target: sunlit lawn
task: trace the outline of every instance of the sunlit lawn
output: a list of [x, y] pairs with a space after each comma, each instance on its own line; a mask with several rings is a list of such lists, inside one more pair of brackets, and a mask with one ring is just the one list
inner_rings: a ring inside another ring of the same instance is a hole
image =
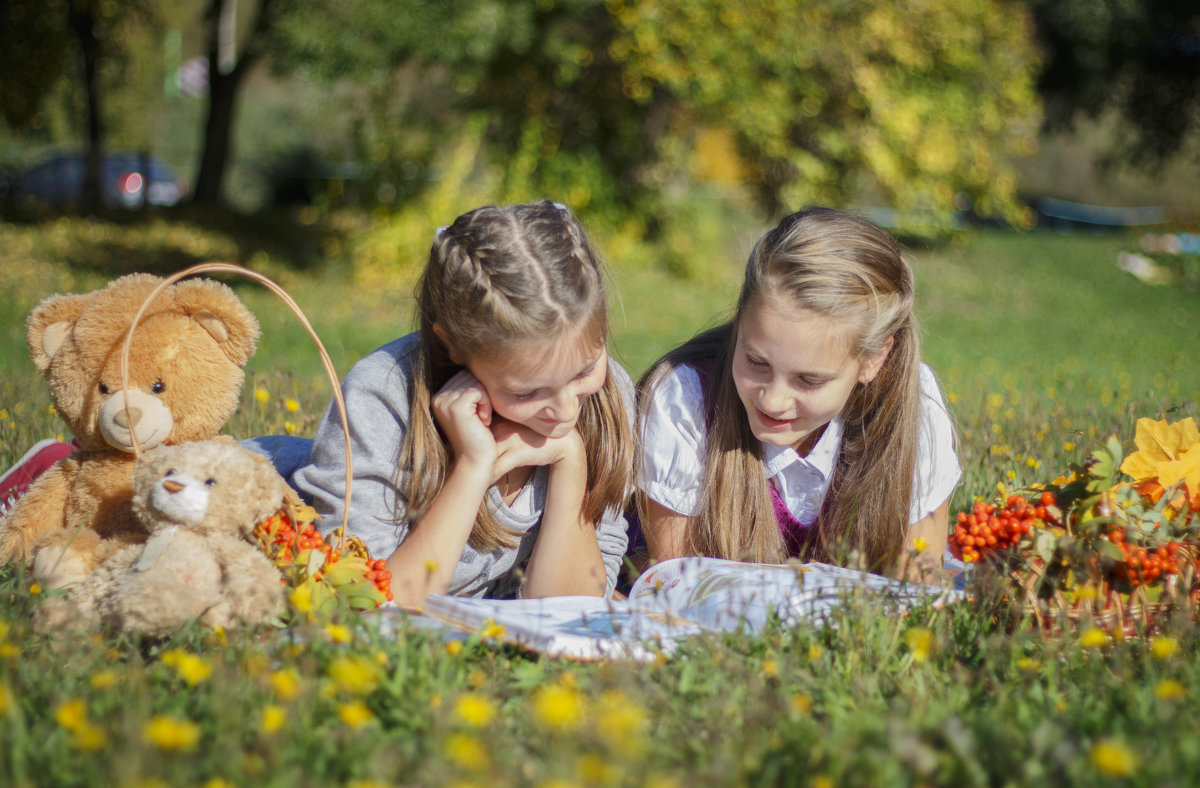
[[[1200, 673], [1195, 626], [1181, 620], [1163, 637], [1117, 639], [1081, 628], [1050, 637], [1002, 626], [983, 602], [893, 620], [858, 605], [828, 629], [773, 629], [763, 636], [702, 640], [649, 666], [547, 660], [472, 638], [462, 645], [417, 632], [381, 641], [355, 616], [278, 633], [183, 633], [167, 644], [133, 643], [106, 637], [48, 638], [29, 630], [34, 602], [22, 578], [9, 573], [0, 585], [0, 783], [16, 785], [597, 785], [789, 784], [810, 785], [1191, 783], [1200, 772], [1200, 743], [1189, 733]], [[912, 249], [927, 358], [940, 376], [958, 421], [965, 478], [955, 508], [1007, 486], [1052, 478], [1115, 433], [1129, 446], [1138, 416], [1195, 417], [1200, 396], [1195, 291], [1143, 285], [1116, 268], [1116, 254], [1137, 246], [1133, 237], [983, 233], [942, 249]], [[239, 258], [280, 281], [310, 315], [339, 370], [412, 325], [406, 282], [385, 293], [357, 290], [346, 268], [328, 265], [297, 274], [270, 248], [256, 255], [218, 231], [159, 227], [140, 232], [65, 224], [54, 227], [0, 226], [0, 468], [37, 439], [63, 431], [23, 347], [23, 316], [45, 295], [98, 288], [111, 275], [87, 266], [102, 245], [105, 260]], [[614, 353], [635, 376], [671, 344], [720, 319], [733, 299], [752, 227], [742, 227], [709, 260], [703, 278], [689, 282], [612, 261]], [[264, 336], [230, 433], [311, 432], [330, 394], [311, 342], [274, 296], [252, 284], [235, 285], [263, 324]]]

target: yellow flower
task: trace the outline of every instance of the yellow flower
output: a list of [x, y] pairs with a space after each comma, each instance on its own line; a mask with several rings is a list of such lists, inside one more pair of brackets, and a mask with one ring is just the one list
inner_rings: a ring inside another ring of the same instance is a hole
[[923, 538], [919, 537], [914, 540], [913, 546], [915, 551], [919, 553], [925, 551], [928, 547], [928, 542]]
[[289, 397], [284, 400], [285, 409], [289, 412], [294, 413], [299, 412], [300, 404], [296, 399]]
[[257, 402], [261, 405], [265, 405], [270, 399], [270, 393], [263, 387], [259, 386], [254, 389], [254, 396]]
[[610, 785], [618, 782], [620, 775], [617, 765], [596, 754], [585, 754], [576, 759], [576, 769], [584, 785]]
[[1085, 648], [1097, 648], [1105, 645], [1109, 643], [1110, 638], [1108, 634], [1102, 630], [1093, 627], [1086, 630], [1080, 635], [1079, 642]]
[[325, 627], [325, 631], [331, 641], [335, 643], [348, 643], [353, 639], [349, 628], [343, 625], [334, 624], [330, 624]]
[[474, 670], [468, 678], [468, 685], [474, 689], [477, 689], [483, 686], [487, 680], [486, 674], [481, 670]]
[[301, 682], [298, 673], [293, 669], [282, 669], [270, 674], [270, 684], [277, 697], [285, 701], [293, 700], [299, 695], [301, 688]]
[[1073, 452], [1077, 448], [1073, 442], [1068, 441], [1063, 443], [1063, 449], [1068, 452]]
[[579, 726], [584, 716], [584, 699], [578, 690], [560, 685], [550, 685], [537, 689], [532, 698], [533, 714], [542, 725], [552, 729], [572, 729]]
[[180, 677], [190, 686], [195, 686], [211, 677], [212, 667], [200, 656], [179, 650], [171, 650], [163, 654], [161, 660], [164, 665], [174, 668]]
[[356, 700], [341, 705], [338, 709], [338, 715], [342, 722], [351, 728], [357, 729], [362, 727], [375, 719], [374, 713], [364, 704], [360, 701]]
[[222, 778], [216, 777], [208, 780], [203, 784], [203, 788], [235, 788], [234, 784]]
[[835, 784], [831, 777], [824, 775], [818, 775], [813, 778], [811, 782], [811, 788], [835, 788]]
[[765, 677], [771, 679], [779, 677], [779, 667], [777, 661], [773, 658], [768, 657], [763, 660], [762, 665], [762, 671]]
[[1152, 639], [1150, 644], [1152, 656], [1160, 660], [1165, 660], [1175, 655], [1179, 650], [1179, 643], [1176, 638], [1169, 636], [1157, 636]]
[[506, 634], [506, 628], [502, 625], [496, 623], [491, 618], [485, 620], [481, 629], [481, 638], [485, 640], [492, 639], [502, 639]]
[[1156, 684], [1155, 693], [1159, 699], [1169, 701], [1184, 699], [1187, 695], [1187, 691], [1183, 684], [1176, 680], [1172, 679], [1165, 679]]
[[0, 716], [6, 715], [14, 700], [11, 691], [5, 683], [0, 683]]
[[430, 709], [437, 710], [443, 706], [444, 700], [440, 693], [434, 693], [430, 699]]
[[790, 704], [793, 712], [798, 715], [805, 715], [811, 712], [813, 703], [811, 697], [804, 693], [796, 693], [791, 696]]
[[596, 730], [605, 741], [615, 750], [625, 755], [630, 755], [638, 749], [645, 740], [642, 735], [647, 723], [645, 712], [638, 702], [618, 690], [609, 690], [602, 694], [597, 704], [595, 715]]
[[463, 651], [463, 643], [458, 640], [452, 640], [445, 644], [446, 652], [451, 656], [457, 656]]
[[1030, 673], [1037, 673], [1041, 668], [1041, 664], [1039, 660], [1029, 657], [1025, 657], [1018, 660], [1017, 665], [1018, 669]]
[[84, 722], [80, 727], [72, 732], [71, 745], [76, 750], [87, 752], [93, 752], [104, 748], [107, 743], [107, 733], [104, 728], [90, 722]]
[[298, 612], [306, 614], [311, 614], [314, 608], [312, 593], [312, 586], [308, 583], [302, 583], [295, 588], [289, 595], [289, 602]]
[[1157, 501], [1165, 489], [1184, 481], [1192, 508], [1200, 508], [1200, 432], [1193, 418], [1189, 417], [1170, 425], [1166, 420], [1138, 419], [1134, 441], [1139, 450], [1126, 457], [1119, 469], [1136, 481], [1139, 491]]
[[9, 642], [0, 642], [0, 659], [11, 659], [19, 655], [20, 651], [18, 646]]
[[29, 593], [34, 596], [40, 595], [42, 591], [41, 585], [35, 582], [30, 585]]
[[447, 758], [462, 768], [473, 770], [481, 770], [487, 767], [489, 760], [487, 752], [481, 741], [473, 735], [465, 733], [455, 733], [445, 738], [443, 747]]
[[262, 709], [260, 726], [262, 731], [266, 734], [270, 735], [278, 731], [285, 725], [287, 716], [286, 710], [282, 707], [277, 705], [268, 705]]
[[55, 717], [58, 724], [65, 729], [71, 731], [77, 730], [87, 723], [87, 714], [85, 701], [81, 699], [73, 699], [62, 703], [56, 708]]
[[1116, 777], [1123, 777], [1130, 776], [1135, 770], [1137, 765], [1135, 756], [1128, 746], [1118, 740], [1111, 738], [1099, 740], [1092, 748], [1090, 754], [1090, 759], [1094, 767], [1105, 774]]
[[908, 630], [905, 634], [905, 641], [913, 655], [914, 663], [925, 663], [931, 654], [934, 643], [933, 633], [928, 628], [918, 627]]
[[486, 727], [496, 715], [496, 709], [494, 705], [489, 699], [474, 693], [468, 693], [460, 696], [456, 701], [454, 709], [454, 716], [461, 722], [471, 727], [479, 728]]
[[808, 656], [811, 661], [817, 661], [823, 656], [823, 650], [820, 645], [814, 644], [808, 649]]
[[200, 738], [200, 729], [196, 724], [190, 721], [167, 716], [156, 716], [147, 722], [143, 729], [143, 738], [145, 742], [161, 749], [172, 751], [176, 750], [189, 751], [195, 748]]
[[294, 435], [298, 433], [299, 429], [297, 425], [293, 422], [289, 420], [285, 420], [284, 425], [284, 430], [285, 434], [290, 435]]
[[326, 672], [337, 689], [350, 694], [359, 695], [369, 694], [377, 688], [381, 678], [379, 665], [373, 661], [364, 657], [352, 656], [335, 657], [330, 663]]

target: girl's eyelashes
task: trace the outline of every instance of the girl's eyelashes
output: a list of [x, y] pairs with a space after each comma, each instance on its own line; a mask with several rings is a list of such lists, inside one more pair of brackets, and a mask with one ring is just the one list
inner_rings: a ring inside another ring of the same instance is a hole
[[760, 359], [754, 357], [746, 353], [745, 358], [746, 362], [749, 366], [759, 368], [765, 368], [769, 366], [768, 363]]

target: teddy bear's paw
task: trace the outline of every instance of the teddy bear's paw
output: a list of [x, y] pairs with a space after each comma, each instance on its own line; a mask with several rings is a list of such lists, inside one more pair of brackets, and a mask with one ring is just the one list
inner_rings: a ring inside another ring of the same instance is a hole
[[68, 545], [59, 546], [47, 545], [38, 550], [33, 557], [32, 579], [48, 591], [65, 588], [81, 581], [88, 577], [95, 567], [93, 557], [82, 553]]

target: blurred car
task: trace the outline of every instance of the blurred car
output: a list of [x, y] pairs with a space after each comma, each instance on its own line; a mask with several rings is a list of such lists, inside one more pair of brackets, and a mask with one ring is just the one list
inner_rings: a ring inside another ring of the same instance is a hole
[[[101, 196], [104, 207], [114, 209], [137, 209], [147, 206], [172, 206], [178, 204], [186, 194], [186, 184], [171, 167], [157, 157], [134, 153], [106, 152], [103, 156], [101, 168]], [[42, 205], [49, 207], [64, 207], [78, 204], [81, 195], [85, 164], [84, 154], [65, 153], [54, 155], [7, 177], [8, 198], [21, 208]]]

